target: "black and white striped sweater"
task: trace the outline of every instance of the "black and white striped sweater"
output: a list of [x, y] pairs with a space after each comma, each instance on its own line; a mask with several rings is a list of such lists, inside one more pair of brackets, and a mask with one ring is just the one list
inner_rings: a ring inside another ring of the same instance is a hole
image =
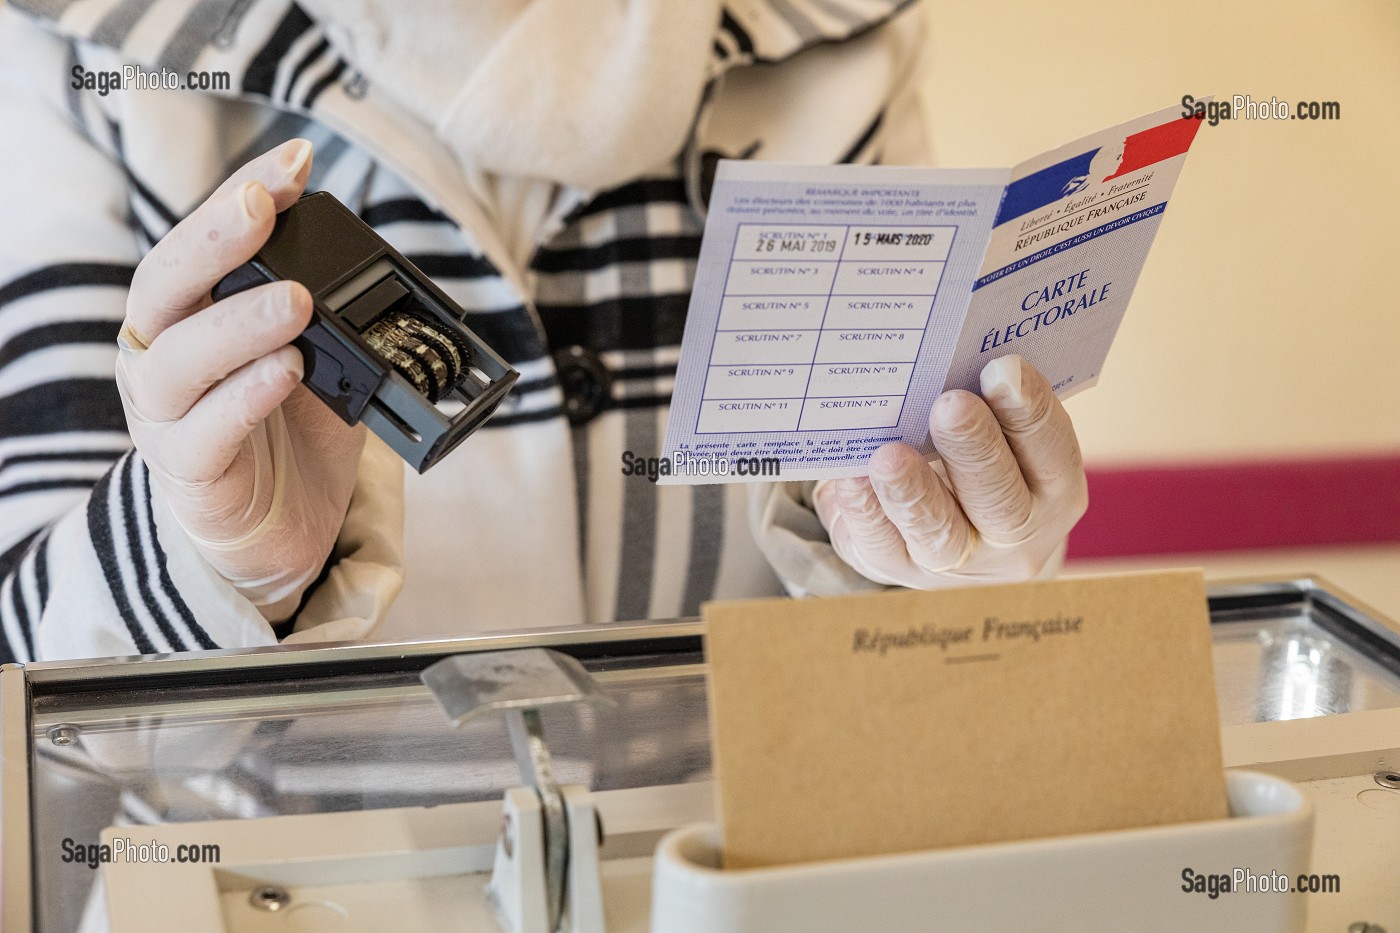
[[[774, 513], [759, 486], [660, 487], [620, 475], [620, 452], [655, 453], [664, 426], [700, 235], [706, 180], [717, 156], [803, 161], [918, 161], [923, 141], [911, 76], [922, 27], [905, 0], [735, 0], [726, 4], [714, 35], [709, 88], [684, 151], [649, 174], [605, 191], [558, 190], [554, 214], [526, 264], [516, 268], [493, 241], [492, 225], [436, 140], [367, 85], [302, 8], [286, 0], [14, 0], [0, 11], [0, 198], [0, 569], [0, 661], [261, 646], [282, 639], [397, 638], [689, 614], [705, 599], [773, 594], [804, 572], [786, 565], [778, 575], [759, 544]], [[133, 268], [153, 243], [246, 159], [296, 135], [317, 145], [310, 190], [333, 191], [469, 310], [469, 324], [523, 373], [519, 387], [487, 428], [428, 475], [406, 477], [391, 453], [371, 445], [336, 555], [294, 619], [275, 629], [204, 564], [152, 496], [147, 470], [130, 445], [113, 380], [114, 342]], [[72, 88], [73, 69], [110, 70], [132, 61], [151, 67], [229, 72], [231, 91], [94, 91]], [[563, 350], [601, 363], [611, 379], [601, 412], [581, 426], [570, 426], [556, 357]]]

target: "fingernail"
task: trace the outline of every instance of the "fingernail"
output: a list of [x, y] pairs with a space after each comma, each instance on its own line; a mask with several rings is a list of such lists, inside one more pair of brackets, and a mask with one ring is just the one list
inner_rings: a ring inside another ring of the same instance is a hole
[[844, 506], [853, 507], [860, 503], [863, 499], [863, 487], [858, 479], [850, 478], [837, 478], [835, 482], [835, 492], [837, 501]]
[[293, 141], [288, 147], [282, 158], [288, 177], [296, 177], [309, 159], [312, 153], [313, 146], [308, 140], [301, 139]]
[[291, 314], [293, 304], [291, 283], [282, 283], [276, 287], [268, 289], [264, 299], [261, 303], [262, 325], [266, 327], [275, 327], [283, 323]]
[[901, 464], [895, 453], [883, 449], [877, 451], [870, 459], [869, 464], [871, 477], [890, 482], [897, 480], [902, 474]]
[[1008, 355], [994, 360], [985, 366], [980, 377], [980, 386], [982, 394], [988, 400], [994, 399], [1006, 405], [1024, 408], [1025, 400], [1022, 393], [1021, 376], [1021, 358], [1015, 355]]
[[935, 401], [931, 411], [930, 428], [936, 438], [939, 432], [958, 428], [971, 419], [972, 414], [965, 399], [972, 394], [953, 390], [942, 394]]
[[250, 182], [242, 186], [240, 193], [240, 203], [246, 219], [253, 221], [259, 218], [261, 210], [261, 199], [259, 195], [260, 185], [255, 182]]
[[299, 353], [295, 355], [277, 353], [269, 356], [261, 375], [265, 385], [280, 385], [291, 377], [300, 380], [302, 360]]
[[273, 386], [279, 384], [284, 377], [285, 367], [276, 357], [267, 357], [258, 369], [258, 381], [264, 386]]
[[851, 516], [869, 515], [878, 505], [868, 478], [842, 478], [837, 480], [837, 499], [842, 511]]
[[876, 480], [884, 488], [885, 492], [897, 500], [903, 502], [915, 498], [917, 494], [915, 477], [912, 471], [908, 470], [897, 464], [880, 463], [872, 466], [872, 479]]

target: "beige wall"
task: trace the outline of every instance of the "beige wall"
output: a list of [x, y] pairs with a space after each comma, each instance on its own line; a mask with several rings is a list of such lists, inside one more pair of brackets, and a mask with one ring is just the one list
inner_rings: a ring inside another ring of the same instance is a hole
[[1128, 3], [1088, 0], [1052, 3], [937, 0], [925, 7], [932, 42], [925, 95], [937, 165], [1008, 165], [1097, 129], [1179, 101], [1183, 94], [1340, 101], [1340, 122], [1239, 123], [1201, 129], [1099, 386], [1070, 402], [1089, 460], [1095, 464], [1387, 450], [1400, 452], [1400, 236], [1400, 6], [1391, 0]]

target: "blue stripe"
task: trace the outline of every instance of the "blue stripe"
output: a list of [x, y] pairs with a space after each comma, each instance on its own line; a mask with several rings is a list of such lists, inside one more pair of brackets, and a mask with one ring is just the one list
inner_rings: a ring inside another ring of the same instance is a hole
[[1114, 231], [1124, 226], [1161, 214], [1166, 209], [1166, 201], [1084, 232], [1062, 242], [1033, 253], [978, 279], [973, 287], [974, 291], [994, 282], [1005, 276], [1048, 258], [1064, 250], [1084, 243], [1097, 237]]
[[1074, 181], [1087, 175], [1094, 156], [1100, 151], [1096, 149], [1048, 167], [1016, 180], [1009, 184], [997, 215], [994, 226], [998, 226], [1046, 206], [1069, 195]]

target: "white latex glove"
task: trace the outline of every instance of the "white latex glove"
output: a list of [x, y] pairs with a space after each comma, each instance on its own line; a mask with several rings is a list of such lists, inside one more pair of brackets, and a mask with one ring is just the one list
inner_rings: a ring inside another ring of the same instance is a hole
[[886, 444], [871, 456], [869, 477], [819, 481], [813, 492], [814, 506], [838, 555], [854, 569], [875, 582], [921, 589], [1031, 579], [1045, 567], [1087, 508], [1087, 490], [1081, 455], [1071, 420], [1044, 377], [1020, 357], [1012, 354], [988, 363], [980, 376], [982, 399], [967, 391], [949, 391], [936, 400], [930, 415], [930, 433], [941, 461], [930, 464], [915, 448], [899, 443]]
[[248, 163], [157, 244], [137, 267], [130, 290], [116, 374], [131, 438], [152, 473], [152, 495], [162, 500], [211, 566], [253, 602], [271, 622], [287, 617], [323, 566], [339, 533], [354, 485], [365, 430], [347, 426], [300, 383], [304, 365], [300, 350], [288, 344], [308, 325], [313, 307], [309, 292], [296, 282], [266, 284], [213, 303], [209, 290], [223, 276], [248, 260], [270, 236], [276, 216], [300, 196], [311, 170], [311, 143], [295, 139]]

